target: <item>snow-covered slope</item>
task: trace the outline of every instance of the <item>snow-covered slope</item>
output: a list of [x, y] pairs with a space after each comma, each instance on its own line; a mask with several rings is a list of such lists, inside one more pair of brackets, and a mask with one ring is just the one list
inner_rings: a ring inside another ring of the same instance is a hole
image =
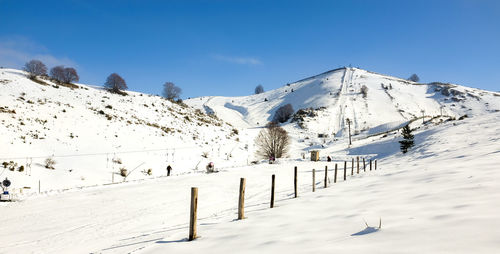
[[[333, 183], [335, 162], [343, 168], [343, 161], [337, 160], [331, 163], [294, 160], [284, 160], [272, 165], [266, 164], [247, 166], [214, 174], [192, 174], [76, 190], [33, 197], [17, 203], [0, 203], [2, 214], [0, 237], [0, 253], [326, 253], [496, 253], [500, 247], [500, 191], [498, 163], [500, 152], [500, 112], [457, 121], [450, 121], [438, 126], [427, 125], [415, 132], [416, 146], [404, 155], [398, 152], [397, 140], [392, 137], [359, 140], [350, 148], [351, 158], [358, 152], [374, 153], [379, 158], [378, 169], [347, 176], [346, 182], [341, 178], [343, 170], [339, 174], [340, 181]], [[193, 186], [199, 188], [198, 209], [198, 240], [187, 242], [189, 220], [190, 190]], [[236, 221], [240, 177], [246, 177], [245, 220]], [[276, 174], [276, 208], [269, 209], [271, 174]], [[298, 166], [298, 199], [293, 198], [293, 166]], [[324, 166], [329, 168], [329, 188], [323, 189]], [[311, 169], [316, 169], [316, 192], [311, 191]], [[345, 147], [330, 151], [332, 155], [345, 154]], [[381, 218], [382, 228], [377, 230]]]
[[[355, 68], [341, 68], [330, 71], [286, 85], [280, 88], [255, 95], [239, 97], [222, 97], [218, 96], [197, 98], [185, 101], [187, 104], [209, 112], [215, 112], [221, 119], [240, 127], [251, 127], [262, 126], [271, 121], [277, 109], [285, 104], [291, 104], [295, 110], [310, 108], [316, 109], [316, 117], [307, 117], [300, 125], [309, 133], [334, 135], [338, 137], [346, 137], [346, 120], [350, 118], [352, 133], [359, 133], [365, 131], [370, 135], [377, 131], [386, 131], [395, 126], [400, 126], [424, 115], [426, 119], [440, 115], [458, 118], [464, 115], [479, 115], [500, 110], [500, 93], [492, 92], [450, 84], [435, 83], [427, 84], [420, 84]], [[363, 86], [367, 87], [367, 97], [363, 96], [361, 92]], [[291, 127], [295, 128], [297, 123], [292, 123]]]
[[[168, 101], [159, 97], [129, 91], [127, 96], [114, 94], [100, 88], [79, 84], [71, 88], [55, 84], [48, 80], [32, 81], [26, 77], [24, 72], [10, 69], [0, 69], [0, 163], [12, 161], [17, 164], [13, 171], [0, 165], [0, 177], [11, 179], [16, 190], [26, 187], [24, 191], [38, 191], [38, 184], [40, 180], [42, 191], [88, 185], [122, 181], [123, 177], [117, 174], [122, 167], [126, 168], [130, 174], [127, 179], [148, 178], [165, 175], [167, 165], [172, 164], [175, 174], [189, 173], [198, 168], [201, 172], [208, 161], [213, 161], [220, 167], [246, 164], [247, 157], [236, 157], [245, 153], [235, 151], [244, 148], [237, 131], [231, 126], [216, 118], [189, 107]], [[56, 162], [55, 169], [44, 168], [46, 158], [53, 157]], [[148, 169], [152, 169], [152, 175], [146, 174]], [[19, 172], [20, 166], [24, 166], [24, 171]]]

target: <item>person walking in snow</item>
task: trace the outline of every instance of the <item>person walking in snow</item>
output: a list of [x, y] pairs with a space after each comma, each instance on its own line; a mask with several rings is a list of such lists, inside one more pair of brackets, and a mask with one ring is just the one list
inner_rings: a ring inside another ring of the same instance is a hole
[[167, 167], [167, 176], [170, 176], [170, 171], [171, 173], [172, 168], [169, 164]]
[[275, 161], [275, 157], [273, 156], [272, 155], [269, 159], [269, 164], [273, 164]]
[[207, 166], [206, 168], [208, 173], [212, 173], [215, 172], [214, 165], [213, 161], [212, 163], [211, 161]]

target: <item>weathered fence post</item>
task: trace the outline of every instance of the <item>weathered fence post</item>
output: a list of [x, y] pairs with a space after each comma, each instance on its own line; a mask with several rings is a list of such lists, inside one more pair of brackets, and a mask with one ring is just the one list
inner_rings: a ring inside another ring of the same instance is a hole
[[370, 162], [370, 171], [372, 171], [372, 161], [371, 158], [369, 164]]
[[365, 173], [366, 171], [366, 169], [365, 158], [363, 158], [363, 169]]
[[375, 170], [377, 170], [377, 160], [375, 160]]
[[244, 215], [244, 208], [245, 190], [245, 182], [246, 182], [245, 178], [241, 178], [240, 181], [239, 197], [238, 210], [238, 219], [240, 220], [245, 218]]
[[271, 208], [275, 207], [274, 206], [275, 192], [275, 176], [273, 173], [272, 178], [271, 196], [270, 207]]
[[296, 199], [298, 195], [297, 188], [297, 166], [295, 166], [294, 169], [294, 194]]
[[347, 163], [348, 162], [344, 161], [344, 181], [346, 181], [346, 180], [347, 170], [346, 172], [347, 168]]
[[359, 174], [360, 167], [359, 166], [359, 156], [357, 156], [357, 174]]
[[189, 241], [191, 241], [197, 238], [196, 222], [197, 218], [197, 210], [198, 192], [198, 188], [192, 186], [191, 191], [191, 197], [190, 216], [190, 220], [189, 237]]
[[325, 170], [324, 183], [324, 188], [327, 188], [327, 178], [328, 180], [327, 173], [327, 166], [325, 166]]
[[335, 164], [334, 179], [334, 183], [336, 183], [337, 179], [337, 164]]
[[352, 177], [354, 173], [354, 158], [352, 158], [351, 174]]
[[39, 179], [39, 186], [38, 191], [40, 195], [41, 192], [41, 182]]
[[114, 172], [112, 172], [112, 183], [114, 183]]
[[313, 169], [312, 172], [312, 191], [315, 192], [315, 169]]

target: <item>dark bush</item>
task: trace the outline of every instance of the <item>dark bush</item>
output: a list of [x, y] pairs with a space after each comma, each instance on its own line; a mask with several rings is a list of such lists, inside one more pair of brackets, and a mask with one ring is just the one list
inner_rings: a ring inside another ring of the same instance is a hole
[[279, 108], [278, 109], [275, 114], [273, 118], [273, 122], [279, 123], [283, 123], [289, 120], [292, 115], [294, 112], [294, 110], [291, 104], [287, 104]]
[[368, 87], [365, 85], [364, 84], [361, 88], [360, 92], [362, 93], [364, 99], [365, 98], [367, 97], [368, 90]]

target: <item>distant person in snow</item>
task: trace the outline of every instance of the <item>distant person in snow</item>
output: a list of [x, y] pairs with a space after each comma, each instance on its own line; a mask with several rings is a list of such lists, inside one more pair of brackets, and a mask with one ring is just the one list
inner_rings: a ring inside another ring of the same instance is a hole
[[170, 176], [170, 171], [171, 173], [172, 168], [169, 164], [167, 167], [167, 176]]
[[269, 164], [273, 164], [275, 161], [275, 157], [273, 156], [272, 155], [269, 159]]
[[329, 162], [333, 161], [332, 160], [330, 156], [327, 156], [327, 161]]
[[213, 162], [209, 162], [207, 166], [206, 167], [208, 173], [211, 173], [215, 171], [214, 167], [214, 163]]

